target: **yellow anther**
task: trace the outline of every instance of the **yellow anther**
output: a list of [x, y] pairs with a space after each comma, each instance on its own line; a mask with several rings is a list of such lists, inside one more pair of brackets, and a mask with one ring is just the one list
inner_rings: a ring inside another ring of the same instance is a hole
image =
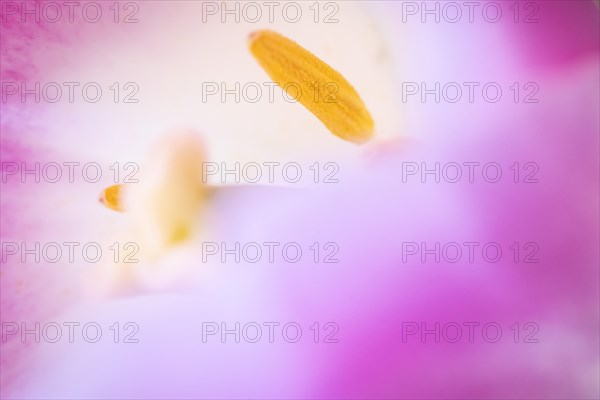
[[367, 141], [373, 136], [374, 124], [372, 117], [357, 92], [343, 76], [310, 52], [289, 39], [275, 32], [268, 30], [261, 30], [251, 34], [249, 38], [250, 51], [270, 77], [292, 97], [296, 99], [310, 111], [334, 134], [343, 139], [356, 143], [363, 143]]
[[106, 207], [116, 211], [122, 212], [124, 211], [122, 195], [123, 191], [122, 192], [123, 184], [115, 184], [104, 189], [101, 193], [99, 197], [99, 201]]

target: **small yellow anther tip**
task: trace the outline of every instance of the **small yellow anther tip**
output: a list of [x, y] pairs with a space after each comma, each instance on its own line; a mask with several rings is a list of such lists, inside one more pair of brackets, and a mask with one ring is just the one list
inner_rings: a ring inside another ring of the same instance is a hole
[[122, 196], [121, 191], [123, 185], [117, 184], [104, 189], [99, 195], [98, 198], [99, 203], [106, 207], [115, 211], [122, 212], [124, 211], [122, 201]]

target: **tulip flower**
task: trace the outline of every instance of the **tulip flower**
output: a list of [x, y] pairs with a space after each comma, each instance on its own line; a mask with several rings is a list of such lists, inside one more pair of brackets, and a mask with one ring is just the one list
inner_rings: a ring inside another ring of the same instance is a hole
[[[44, 10], [43, 2], [2, 3], [2, 151], [1, 389], [3, 398], [153, 398], [596, 398], [599, 394], [599, 134], [599, 12], [595, 1], [479, 3], [473, 6], [412, 2], [283, 3], [257, 23], [248, 3], [186, 2], [102, 3], [103, 19], [90, 24], [92, 14], [56, 23], [21, 19], [23, 8]], [[299, 182], [223, 182], [225, 166], [296, 162], [306, 178]], [[319, 103], [327, 89], [311, 89], [310, 81], [334, 81], [341, 91], [332, 105]], [[296, 5], [304, 12], [296, 24], [277, 13]], [[289, 102], [294, 81], [309, 98]], [[73, 249], [74, 263], [56, 255], [56, 249]], [[62, 101], [52, 102], [55, 86], [46, 82], [61, 82]], [[40, 81], [40, 102], [22, 90], [34, 90]], [[263, 91], [260, 102], [242, 88]], [[55, 169], [73, 174], [55, 179]], [[94, 90], [99, 87], [103, 95], [94, 103]]]

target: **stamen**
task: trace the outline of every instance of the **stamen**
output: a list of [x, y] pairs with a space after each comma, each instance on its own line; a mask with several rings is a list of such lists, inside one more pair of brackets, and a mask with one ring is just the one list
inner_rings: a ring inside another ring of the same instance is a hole
[[310, 52], [289, 39], [273, 31], [267, 30], [253, 32], [249, 37], [249, 43], [250, 51], [270, 77], [292, 97], [296, 99], [317, 117], [334, 134], [343, 139], [356, 143], [363, 143], [367, 141], [373, 136], [374, 124], [372, 117], [357, 92], [343, 76]]
[[123, 184], [117, 184], [108, 187], [102, 191], [99, 197], [99, 202], [108, 208], [116, 211], [123, 212], [124, 210], [122, 196], [122, 192]]

